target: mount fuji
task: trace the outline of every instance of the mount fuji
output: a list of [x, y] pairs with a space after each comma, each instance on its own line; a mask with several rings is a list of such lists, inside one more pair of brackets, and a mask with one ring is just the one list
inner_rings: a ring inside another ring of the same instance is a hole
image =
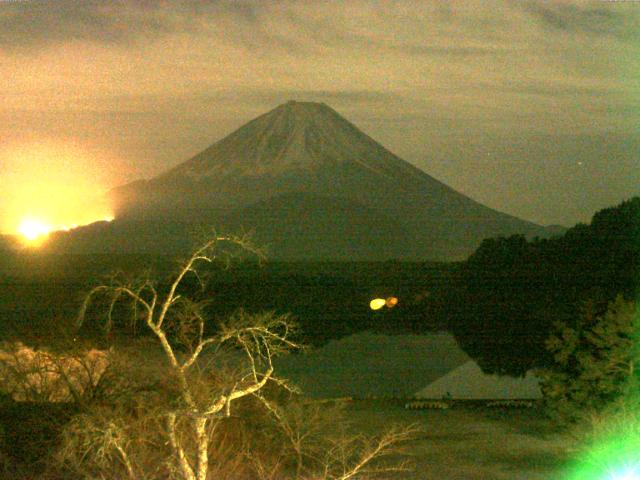
[[466, 258], [486, 237], [519, 233], [529, 236], [548, 237], [552, 232], [546, 228], [487, 207], [458, 192], [393, 154], [325, 104], [290, 101], [256, 118], [195, 156], [154, 178], [135, 182], [113, 189], [109, 194], [116, 208], [116, 220], [108, 224], [96, 224], [56, 236], [54, 247], [72, 251], [132, 252], [163, 253], [187, 248], [190, 241], [189, 231], [210, 226], [225, 232], [252, 231], [255, 244], [266, 247], [268, 258], [284, 260], [375, 260], [394, 259], [449, 260]]

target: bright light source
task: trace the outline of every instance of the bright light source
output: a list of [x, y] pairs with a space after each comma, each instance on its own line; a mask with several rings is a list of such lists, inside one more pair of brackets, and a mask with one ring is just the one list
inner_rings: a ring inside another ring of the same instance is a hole
[[391, 308], [395, 307], [398, 303], [398, 298], [393, 296], [391, 296], [386, 299], [385, 303], [388, 308]]
[[382, 308], [386, 305], [386, 300], [381, 298], [376, 298], [370, 301], [370, 308], [373, 310], [378, 310]]
[[629, 467], [622, 469], [618, 472], [614, 472], [611, 476], [609, 480], [640, 480], [640, 472], [638, 466]]
[[51, 231], [51, 227], [47, 225], [43, 222], [35, 219], [24, 219], [18, 228], [18, 232], [29, 242], [34, 242], [38, 240], [47, 235]]
[[34, 241], [42, 240], [45, 236], [42, 228], [34, 225], [36, 221], [51, 231], [72, 229], [74, 225], [85, 225], [102, 220], [111, 220], [114, 212], [107, 196], [103, 193], [111, 181], [106, 173], [107, 162], [97, 156], [95, 151], [88, 152], [76, 146], [62, 143], [44, 141], [9, 144], [0, 141], [0, 170], [10, 173], [0, 189], [0, 233], [19, 234], [24, 240], [32, 245]]

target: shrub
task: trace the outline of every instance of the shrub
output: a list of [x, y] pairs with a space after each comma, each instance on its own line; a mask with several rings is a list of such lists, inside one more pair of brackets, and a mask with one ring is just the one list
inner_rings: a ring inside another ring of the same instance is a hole
[[3, 395], [7, 395], [16, 401], [31, 401], [64, 402], [79, 401], [93, 395], [110, 363], [109, 352], [93, 349], [75, 349], [61, 353], [42, 349], [36, 350], [19, 342], [4, 342], [0, 347], [0, 387]]
[[547, 408], [559, 421], [573, 423], [602, 411], [608, 405], [624, 396], [629, 397], [637, 395], [638, 387], [639, 338], [640, 324], [635, 304], [619, 296], [609, 306], [605, 314], [598, 316], [587, 306], [582, 316], [574, 327], [563, 324], [556, 324], [556, 332], [547, 339], [547, 347], [553, 356], [555, 364], [552, 368], [541, 370], [539, 374], [543, 380], [541, 386]]

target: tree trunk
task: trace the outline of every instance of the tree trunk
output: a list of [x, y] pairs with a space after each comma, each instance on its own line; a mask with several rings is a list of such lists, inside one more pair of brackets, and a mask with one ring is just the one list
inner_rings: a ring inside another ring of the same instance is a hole
[[197, 480], [193, 470], [179, 441], [176, 426], [176, 414], [171, 412], [168, 416], [168, 432], [170, 443], [179, 467], [185, 480]]
[[194, 418], [194, 427], [196, 432], [197, 444], [197, 468], [196, 476], [197, 480], [206, 480], [208, 469], [208, 436], [206, 431], [207, 421], [206, 417], [203, 416]]

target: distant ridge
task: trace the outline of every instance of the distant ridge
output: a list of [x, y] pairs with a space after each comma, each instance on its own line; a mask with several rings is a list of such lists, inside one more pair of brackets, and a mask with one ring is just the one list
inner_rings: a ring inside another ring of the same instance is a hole
[[254, 231], [256, 243], [270, 247], [269, 256], [275, 259], [359, 259], [363, 260], [406, 259], [450, 260], [465, 258], [485, 237], [518, 233], [544, 237], [551, 233], [543, 227], [488, 208], [450, 188], [392, 153], [324, 103], [290, 101], [254, 119], [185, 162], [152, 179], [134, 182], [110, 192], [117, 211], [113, 225], [81, 230], [65, 240], [66, 249], [82, 244], [82, 249], [110, 249], [115, 245], [135, 251], [150, 252], [184, 248], [186, 232], [192, 227], [210, 225], [228, 231]]

